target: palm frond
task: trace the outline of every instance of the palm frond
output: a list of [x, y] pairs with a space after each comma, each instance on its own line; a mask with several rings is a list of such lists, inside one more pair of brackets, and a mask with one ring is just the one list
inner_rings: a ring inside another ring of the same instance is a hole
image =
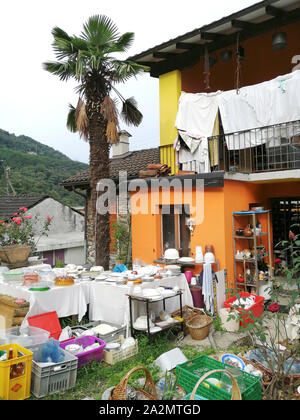
[[142, 122], [143, 116], [141, 112], [137, 109], [137, 105], [136, 100], [132, 97], [130, 98], [125, 100], [122, 107], [121, 116], [124, 122], [128, 125], [138, 126]]
[[130, 32], [125, 33], [119, 37], [117, 41], [111, 44], [109, 44], [106, 48], [106, 53], [109, 54], [116, 52], [125, 52], [132, 46], [134, 39], [134, 33]]
[[118, 29], [117, 27], [110, 18], [104, 15], [95, 15], [90, 17], [86, 23], [84, 24], [83, 31], [81, 35], [82, 39], [86, 41], [95, 46], [103, 46], [115, 42], [118, 38]]
[[57, 26], [53, 28], [51, 32], [54, 38], [58, 38], [66, 40], [70, 40], [70, 36], [63, 30]]
[[75, 118], [77, 130], [78, 131], [81, 138], [83, 137], [85, 141], [88, 141], [89, 135], [89, 121], [86, 113], [86, 109], [85, 104], [82, 100], [83, 99], [79, 98], [76, 109], [75, 110]]
[[101, 105], [101, 112], [104, 118], [108, 121], [110, 121], [114, 119], [118, 120], [118, 113], [116, 100], [113, 100], [110, 96], [106, 96], [103, 101]]
[[149, 67], [144, 66], [134, 62], [125, 60], [125, 61], [113, 59], [110, 63], [112, 69], [111, 72], [111, 76], [115, 83], [123, 83], [130, 79], [130, 78], [135, 77], [144, 72], [148, 72], [149, 71]]
[[112, 144], [117, 143], [119, 140], [119, 129], [118, 122], [115, 120], [110, 120], [109, 122], [108, 120], [106, 132], [107, 142], [111, 143]]
[[69, 130], [70, 131], [74, 133], [78, 132], [77, 131], [76, 121], [75, 112], [76, 111], [74, 106], [71, 104], [69, 104], [69, 110], [67, 118], [67, 122], [66, 125]]
[[43, 64], [43, 68], [47, 71], [53, 74], [58, 76], [62, 81], [66, 81], [70, 78], [72, 77], [76, 77], [76, 67], [74, 62], [46, 62], [44, 63]]

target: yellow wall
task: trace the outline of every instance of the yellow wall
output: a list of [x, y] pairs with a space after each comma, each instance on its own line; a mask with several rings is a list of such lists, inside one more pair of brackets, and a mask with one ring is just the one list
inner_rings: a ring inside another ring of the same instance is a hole
[[175, 122], [177, 114], [178, 108], [178, 102], [181, 92], [181, 72], [177, 70], [160, 76], [159, 79], [159, 90], [160, 112], [160, 146], [173, 145], [175, 139], [177, 135], [177, 131], [175, 127]]
[[176, 154], [173, 147], [174, 141], [177, 136], [177, 131], [175, 127], [175, 122], [178, 109], [178, 102], [181, 92], [181, 72], [176, 70], [160, 76], [159, 79], [159, 89], [160, 111], [160, 135], [161, 157], [161, 163], [166, 164], [171, 167], [171, 174], [177, 173], [176, 160]]

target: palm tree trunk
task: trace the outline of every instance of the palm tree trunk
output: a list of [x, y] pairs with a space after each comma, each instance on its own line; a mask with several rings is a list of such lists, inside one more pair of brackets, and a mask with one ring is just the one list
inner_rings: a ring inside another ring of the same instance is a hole
[[[106, 138], [106, 121], [103, 117], [100, 112], [91, 112], [91, 107], [87, 102], [87, 113], [89, 120], [89, 133], [90, 155], [90, 177], [91, 199], [91, 204], [94, 226], [95, 250], [95, 264], [98, 265], [103, 266], [105, 270], [109, 270], [110, 250], [110, 219], [109, 212], [106, 214], [98, 214], [96, 210], [97, 196], [97, 184], [100, 179], [109, 179], [109, 145]], [[101, 103], [98, 98], [96, 107], [99, 111]]]

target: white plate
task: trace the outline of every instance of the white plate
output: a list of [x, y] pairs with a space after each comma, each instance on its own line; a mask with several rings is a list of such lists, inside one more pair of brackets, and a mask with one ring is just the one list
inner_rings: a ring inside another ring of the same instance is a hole
[[157, 326], [150, 328], [150, 333], [153, 333], [158, 332], [162, 330], [162, 328], [158, 326]]
[[194, 258], [187, 257], [183, 257], [181, 258], [177, 261], [181, 262], [185, 263], [184, 262], [188, 263], [189, 262], [193, 262], [195, 261]]

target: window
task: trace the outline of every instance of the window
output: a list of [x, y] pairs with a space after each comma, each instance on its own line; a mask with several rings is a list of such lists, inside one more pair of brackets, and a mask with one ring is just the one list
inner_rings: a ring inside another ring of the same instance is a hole
[[161, 250], [163, 255], [166, 249], [171, 248], [176, 248], [179, 252], [180, 256], [189, 256], [190, 250], [190, 233], [189, 229], [186, 224], [186, 220], [189, 215], [189, 211], [186, 212], [183, 205], [177, 205], [175, 206], [161, 206]]

